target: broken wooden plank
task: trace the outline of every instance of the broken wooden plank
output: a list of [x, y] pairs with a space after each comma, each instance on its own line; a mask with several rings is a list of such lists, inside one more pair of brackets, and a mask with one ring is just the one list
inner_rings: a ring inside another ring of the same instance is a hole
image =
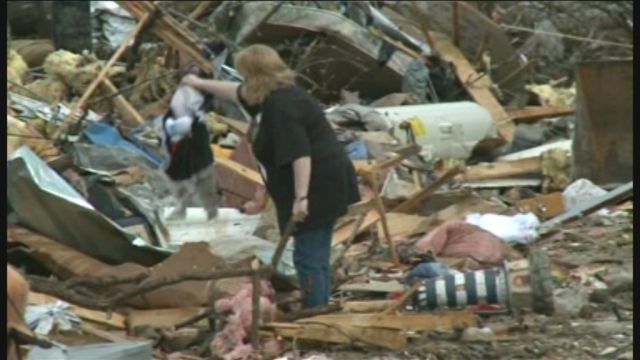
[[561, 191], [549, 194], [542, 195], [529, 199], [524, 199], [516, 202], [516, 207], [521, 211], [532, 212], [542, 219], [548, 219], [561, 214], [565, 211], [564, 201]]
[[[117, 313], [111, 313], [111, 316], [104, 312], [87, 309], [73, 304], [69, 304], [72, 312], [81, 318], [87, 320], [119, 329], [126, 329], [126, 319], [124, 316]], [[28, 299], [28, 304], [41, 305], [57, 302], [61, 299], [45, 294], [34, 292], [29, 292]]]
[[386, 213], [386, 215], [389, 226], [389, 230], [391, 238], [398, 237], [409, 238], [413, 236], [426, 233], [431, 227], [429, 218], [421, 216], [392, 212]]
[[323, 342], [348, 344], [355, 343], [361, 343], [372, 346], [383, 347], [395, 350], [400, 350], [406, 348], [406, 338], [399, 330], [381, 328], [354, 326], [330, 323], [312, 323], [308, 321], [305, 323], [269, 323], [264, 326], [273, 329], [278, 336], [302, 340], [309, 340]]
[[392, 313], [401, 308], [405, 303], [423, 284], [421, 281], [416, 281], [416, 283], [402, 295], [403, 296], [394, 303], [383, 311], [382, 312], [383, 315], [387, 315]]
[[[192, 60], [199, 69], [209, 73], [213, 72], [213, 63], [205, 57], [199, 47], [199, 43], [198, 38], [195, 34], [179, 24], [175, 19], [165, 13], [158, 17], [150, 30], [170, 46], [178, 51], [188, 59]], [[135, 17], [139, 19], [143, 17], [145, 13], [156, 12], [156, 5], [150, 1], [117, 1], [118, 5], [128, 11]]]
[[248, 179], [256, 184], [264, 186], [263, 180], [261, 175], [257, 172], [245, 166], [230, 159], [222, 157], [217, 157], [215, 160], [216, 164], [226, 167]]
[[191, 318], [203, 312], [207, 311], [207, 308], [201, 307], [185, 307], [183, 308], [174, 308], [145, 310], [130, 310], [128, 313], [126, 318], [129, 331], [131, 331], [141, 326], [148, 326], [154, 328], [170, 328], [175, 326], [186, 320]]
[[132, 127], [136, 127], [144, 123], [144, 119], [133, 106], [132, 104], [127, 101], [125, 97], [119, 94], [118, 95], [119, 89], [107, 78], [102, 80], [101, 86], [111, 95], [118, 94], [112, 98], [112, 102], [120, 114], [122, 119], [126, 125]]
[[575, 113], [575, 108], [567, 105], [565, 106], [532, 106], [519, 109], [507, 110], [507, 112], [515, 123], [532, 123], [542, 119], [571, 115]]
[[383, 314], [334, 314], [322, 315], [311, 318], [303, 319], [297, 321], [298, 324], [311, 323], [334, 324], [347, 327], [351, 326], [383, 328], [409, 332], [416, 332], [440, 330], [452, 330], [456, 328], [464, 328], [477, 325], [477, 321], [474, 313], [467, 310], [447, 310], [427, 313]]
[[510, 116], [495, 97], [488, 86], [481, 85], [479, 81], [469, 84], [475, 79], [479, 78], [478, 74], [459, 49], [444, 36], [440, 34], [432, 34], [435, 47], [445, 60], [451, 62], [455, 65], [457, 76], [468, 92], [471, 97], [479, 104], [488, 110], [502, 138], [508, 142], [512, 142], [515, 132], [515, 126]]
[[237, 120], [216, 114], [215, 115], [215, 119], [226, 124], [230, 127], [230, 130], [240, 136], [244, 136], [248, 133], [249, 127], [248, 123]]
[[538, 156], [532, 158], [528, 158], [510, 161], [502, 161], [490, 163], [484, 163], [467, 167], [464, 172], [464, 173], [459, 176], [460, 181], [473, 181], [491, 179], [499, 179], [531, 174], [540, 174], [542, 170], [541, 160]]

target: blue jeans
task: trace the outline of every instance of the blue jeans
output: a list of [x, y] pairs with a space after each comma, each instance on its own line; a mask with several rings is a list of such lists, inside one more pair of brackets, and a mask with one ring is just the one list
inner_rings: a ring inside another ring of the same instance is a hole
[[302, 304], [304, 309], [328, 304], [331, 291], [331, 275], [330, 262], [331, 246], [334, 222], [332, 221], [314, 229], [305, 231], [297, 234], [294, 238], [294, 249], [293, 258], [303, 296]]

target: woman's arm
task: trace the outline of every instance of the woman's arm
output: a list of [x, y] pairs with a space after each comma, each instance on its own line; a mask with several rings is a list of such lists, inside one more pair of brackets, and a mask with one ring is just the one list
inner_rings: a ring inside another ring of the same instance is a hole
[[210, 79], [203, 79], [191, 74], [189, 74], [182, 79], [182, 83], [197, 89], [214, 95], [222, 99], [233, 101], [238, 101], [236, 93], [237, 93], [237, 87], [241, 84], [237, 82], [216, 80]]

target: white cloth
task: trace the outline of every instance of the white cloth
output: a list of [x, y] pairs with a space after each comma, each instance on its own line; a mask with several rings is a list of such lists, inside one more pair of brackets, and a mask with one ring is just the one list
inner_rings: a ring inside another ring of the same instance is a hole
[[179, 141], [191, 132], [193, 122], [193, 118], [190, 116], [183, 116], [176, 119], [172, 118], [168, 118], [165, 125], [168, 134], [172, 142], [177, 142]]
[[540, 224], [539, 220], [535, 214], [531, 213], [517, 214], [513, 216], [508, 216], [493, 214], [485, 214], [473, 213], [466, 216], [465, 220], [466, 222], [477, 226], [501, 238], [511, 244], [515, 243], [526, 244], [538, 238], [537, 228]]

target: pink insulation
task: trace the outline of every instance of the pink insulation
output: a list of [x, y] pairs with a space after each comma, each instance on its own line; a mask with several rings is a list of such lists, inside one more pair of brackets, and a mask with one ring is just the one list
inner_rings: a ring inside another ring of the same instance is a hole
[[423, 238], [415, 243], [415, 247], [422, 251], [430, 249], [437, 256], [455, 258], [466, 258], [471, 271], [492, 266], [501, 265], [504, 260], [514, 260], [520, 258], [519, 254], [512, 249], [500, 238], [476, 226], [463, 221], [456, 220], [452, 220], [444, 223], [433, 230]]
[[[253, 288], [251, 284], [247, 284], [235, 295], [230, 299], [221, 299], [217, 301], [214, 306], [217, 313], [222, 314], [227, 314], [227, 322], [224, 328], [216, 335], [211, 344], [212, 353], [221, 357], [227, 360], [246, 360], [250, 359], [253, 353], [249, 340], [249, 331], [252, 321], [252, 294]], [[261, 284], [261, 291], [260, 306], [261, 322], [268, 322], [274, 320], [276, 313], [276, 307], [272, 300], [275, 292], [265, 280]]]

